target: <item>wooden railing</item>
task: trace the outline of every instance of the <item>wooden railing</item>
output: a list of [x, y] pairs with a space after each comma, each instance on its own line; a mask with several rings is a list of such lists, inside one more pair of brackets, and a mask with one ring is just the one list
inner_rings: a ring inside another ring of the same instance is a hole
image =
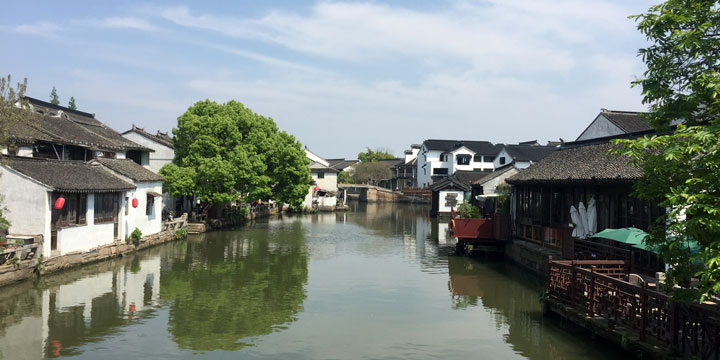
[[10, 265], [20, 261], [32, 259], [37, 257], [39, 250], [40, 243], [33, 243], [26, 245], [20, 245], [14, 246], [5, 244], [0, 247], [0, 266], [5, 265]]
[[622, 280], [626, 266], [620, 261], [604, 260], [568, 261], [554, 261], [550, 258], [548, 288], [550, 298], [571, 308], [585, 316], [603, 318], [611, 329], [619, 327], [636, 332], [642, 340], [653, 340], [662, 344], [670, 344], [680, 353], [703, 359], [720, 359], [720, 312], [717, 305], [682, 305], [671, 301], [671, 296], [648, 288], [634, 285]]

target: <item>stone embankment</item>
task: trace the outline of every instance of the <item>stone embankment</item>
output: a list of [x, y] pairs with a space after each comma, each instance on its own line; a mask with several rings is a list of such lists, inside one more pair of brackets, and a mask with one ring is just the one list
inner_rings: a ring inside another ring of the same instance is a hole
[[172, 222], [163, 224], [164, 230], [158, 233], [142, 237], [137, 244], [120, 241], [98, 247], [89, 251], [71, 253], [60, 256], [55, 256], [47, 258], [37, 257], [12, 264], [0, 266], [0, 286], [3, 286], [28, 279], [38, 275], [60, 271], [69, 268], [83, 265], [123, 255], [156, 245], [175, 240], [177, 230], [187, 225], [187, 217], [185, 216]]

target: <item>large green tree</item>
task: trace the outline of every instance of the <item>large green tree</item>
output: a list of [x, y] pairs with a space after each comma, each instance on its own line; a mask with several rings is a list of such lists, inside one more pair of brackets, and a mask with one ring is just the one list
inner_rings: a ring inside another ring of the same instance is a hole
[[[681, 298], [700, 299], [712, 294], [720, 294], [720, 100], [720, 9], [717, 1], [685, 0], [668, 0], [661, 4], [653, 6], [646, 13], [631, 17], [638, 21], [638, 28], [652, 44], [638, 52], [647, 66], [644, 76], [633, 83], [642, 87], [643, 100], [649, 107], [648, 119], [661, 135], [648, 136], [631, 141], [621, 141], [625, 146], [616, 154], [628, 156], [632, 165], [640, 167], [645, 175], [634, 186], [637, 197], [657, 201], [669, 210], [652, 230], [646, 242], [656, 247], [666, 263], [670, 265], [668, 280], [670, 284], [682, 283], [693, 275], [701, 278], [699, 288], [675, 290]], [[699, 251], [691, 251], [692, 240], [700, 245]], [[677, 123], [681, 123], [673, 132], [671, 126]]]
[[292, 136], [283, 131], [279, 131], [273, 120], [254, 113], [239, 102], [233, 101], [223, 104], [205, 100], [196, 103], [178, 118], [178, 127], [174, 130], [175, 160], [161, 169], [160, 174], [165, 177], [164, 187], [173, 195], [196, 195], [205, 203], [224, 203], [237, 199], [238, 193], [247, 201], [271, 199], [296, 206], [302, 202], [310, 181], [308, 162], [300, 143]]

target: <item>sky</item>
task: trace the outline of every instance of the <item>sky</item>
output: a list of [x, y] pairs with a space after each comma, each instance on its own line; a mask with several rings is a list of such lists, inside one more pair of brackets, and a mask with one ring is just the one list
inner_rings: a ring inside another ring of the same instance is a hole
[[27, 95], [47, 101], [54, 85], [64, 106], [73, 95], [79, 110], [95, 113], [97, 118], [121, 133], [135, 124], [151, 132], [171, 130], [177, 123], [177, 118], [196, 101], [210, 99], [221, 103], [236, 99], [260, 115], [273, 118], [280, 128], [296, 136], [303, 145], [326, 158], [354, 158], [367, 147], [387, 149], [399, 157], [409, 146], [427, 139], [487, 140], [496, 143], [514, 143], [530, 140], [574, 140], [602, 109], [643, 111], [641, 90], [630, 85], [646, 69], [636, 51], [648, 44], [629, 15], [642, 13], [658, 1], [558, 0], [273, 1], [119, 2], [87, 0], [63, 1], [8, 1], [0, 14], [0, 75], [11, 74], [14, 81], [28, 78]]

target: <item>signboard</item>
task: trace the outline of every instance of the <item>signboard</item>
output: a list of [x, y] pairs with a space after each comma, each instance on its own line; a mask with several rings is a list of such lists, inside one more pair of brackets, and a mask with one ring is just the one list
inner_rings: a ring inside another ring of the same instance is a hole
[[445, 206], [448, 207], [454, 207], [457, 205], [458, 201], [457, 199], [458, 195], [457, 193], [447, 193], [445, 197]]

